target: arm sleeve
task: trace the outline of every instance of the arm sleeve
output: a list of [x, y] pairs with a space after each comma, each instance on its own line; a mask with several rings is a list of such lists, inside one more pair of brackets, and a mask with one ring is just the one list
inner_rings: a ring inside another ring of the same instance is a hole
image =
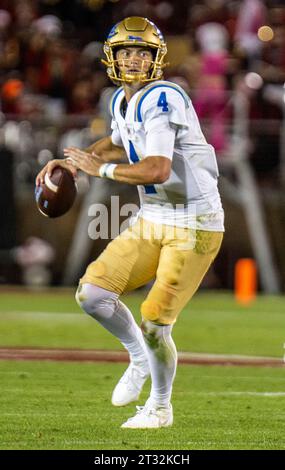
[[[185, 99], [176, 91], [168, 88], [158, 88], [149, 94], [144, 101], [141, 108], [142, 119], [146, 133], [146, 156], [163, 156], [172, 159], [176, 135], [180, 129], [186, 129], [190, 126], [187, 120]], [[162, 91], [164, 99], [162, 106], [160, 98]]]
[[152, 119], [150, 125], [147, 125], [146, 142], [146, 156], [162, 156], [168, 158], [172, 160], [174, 148], [175, 138], [176, 133], [175, 129], [170, 126], [168, 120], [163, 116], [159, 116], [155, 119]]

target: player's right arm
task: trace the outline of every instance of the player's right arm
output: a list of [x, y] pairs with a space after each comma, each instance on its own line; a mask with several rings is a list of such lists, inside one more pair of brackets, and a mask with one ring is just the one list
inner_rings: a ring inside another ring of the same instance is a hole
[[[95, 156], [97, 161], [99, 160], [103, 163], [114, 162], [123, 162], [127, 160], [126, 154], [124, 148], [116, 145], [112, 142], [111, 136], [107, 136], [99, 140], [84, 150], [87, 154], [88, 153]], [[70, 162], [65, 159], [54, 159], [47, 163], [38, 174], [36, 178], [36, 185], [38, 186], [44, 182], [45, 175], [47, 172], [49, 176], [51, 176], [53, 169], [58, 166], [70, 170], [74, 177], [78, 176], [77, 175], [77, 170]]]
[[[120, 136], [117, 124], [113, 117], [111, 126], [112, 128], [112, 135], [104, 137], [100, 139], [93, 144], [83, 150], [85, 152], [92, 156], [93, 155], [97, 162], [108, 163], [110, 162], [117, 163], [129, 162]], [[36, 178], [36, 184], [37, 186], [44, 182], [45, 175], [47, 172], [50, 177], [54, 167], [59, 166], [68, 169], [72, 172], [73, 176], [77, 177], [77, 169], [66, 159], [56, 159], [47, 163], [43, 169], [39, 173]]]

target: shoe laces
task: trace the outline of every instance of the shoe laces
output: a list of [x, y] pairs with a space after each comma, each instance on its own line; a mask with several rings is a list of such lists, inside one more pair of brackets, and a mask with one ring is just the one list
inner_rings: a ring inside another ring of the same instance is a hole
[[145, 414], [146, 416], [155, 415], [157, 414], [157, 410], [155, 408], [149, 407], [145, 405], [146, 406], [136, 406], [137, 412], [136, 414], [138, 415], [141, 414]]
[[144, 374], [143, 373], [138, 366], [136, 366], [132, 364], [130, 364], [130, 365], [126, 371], [125, 372], [120, 381], [122, 383], [129, 384], [127, 383], [132, 382], [132, 386], [136, 384], [136, 380], [138, 377], [139, 375], [139, 378], [143, 379]]

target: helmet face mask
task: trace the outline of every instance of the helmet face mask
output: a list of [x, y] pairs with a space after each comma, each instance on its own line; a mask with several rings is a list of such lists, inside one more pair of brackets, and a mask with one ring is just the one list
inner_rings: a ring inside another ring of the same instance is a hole
[[139, 82], [143, 82], [148, 79], [153, 70], [155, 63], [153, 59], [153, 55], [150, 49], [132, 46], [127, 48], [119, 48], [115, 53], [116, 58], [114, 62], [118, 77], [125, 83]]
[[[163, 74], [163, 68], [167, 65], [162, 61], [167, 52], [167, 48], [163, 38], [158, 28], [146, 18], [138, 17], [129, 17], [118, 23], [112, 28], [104, 45], [104, 52], [108, 61], [101, 60], [107, 67], [107, 73], [109, 77], [115, 84], [139, 82], [144, 83], [161, 79]], [[116, 52], [121, 49], [133, 47], [152, 51], [152, 60], [142, 60], [141, 65], [142, 71], [131, 72], [123, 69], [127, 69], [127, 58], [124, 63], [116, 58]], [[148, 69], [146, 66], [147, 62], [149, 65]]]

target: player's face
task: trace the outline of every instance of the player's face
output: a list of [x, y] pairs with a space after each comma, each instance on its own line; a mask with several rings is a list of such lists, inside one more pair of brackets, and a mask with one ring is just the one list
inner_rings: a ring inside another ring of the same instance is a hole
[[138, 75], [138, 78], [142, 74], [147, 74], [151, 66], [153, 59], [151, 51], [147, 49], [140, 47], [125, 47], [127, 48], [122, 48], [117, 51], [116, 56], [117, 64], [122, 75], [129, 74], [134, 75]]

